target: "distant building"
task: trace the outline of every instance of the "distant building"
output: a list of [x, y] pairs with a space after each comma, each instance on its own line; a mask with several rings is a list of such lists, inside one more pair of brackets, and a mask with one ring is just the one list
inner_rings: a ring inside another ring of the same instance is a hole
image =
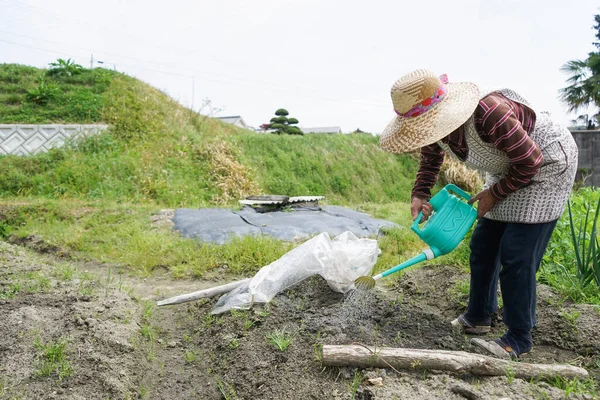
[[227, 116], [225, 117], [215, 117], [218, 119], [226, 123], [234, 125], [241, 128], [246, 129], [253, 130], [252, 126], [247, 125], [241, 116]]
[[300, 127], [303, 133], [307, 134], [310, 133], [316, 133], [335, 134], [341, 134], [342, 132], [341, 128], [338, 126], [332, 126], [330, 127]]

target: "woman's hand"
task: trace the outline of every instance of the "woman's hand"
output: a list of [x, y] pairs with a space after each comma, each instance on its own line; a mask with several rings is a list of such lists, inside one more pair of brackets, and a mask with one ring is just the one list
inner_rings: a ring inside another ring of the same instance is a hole
[[418, 216], [419, 212], [423, 211], [423, 217], [419, 223], [426, 221], [432, 213], [432, 208], [430, 203], [426, 200], [414, 197], [411, 202], [411, 211], [413, 222]]
[[472, 204], [478, 200], [478, 205], [477, 210], [478, 218], [482, 218], [488, 212], [493, 208], [498, 201], [491, 194], [487, 188], [471, 198], [468, 203]]

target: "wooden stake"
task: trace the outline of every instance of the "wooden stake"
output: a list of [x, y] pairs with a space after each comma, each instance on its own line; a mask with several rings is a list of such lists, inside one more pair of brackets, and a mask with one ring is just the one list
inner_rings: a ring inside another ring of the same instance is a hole
[[245, 279], [233, 282], [227, 284], [206, 289], [187, 294], [177, 296], [159, 301], [157, 303], [158, 307], [159, 306], [178, 304], [195, 300], [212, 297], [225, 293], [229, 292], [241, 285], [249, 281], [251, 278]]
[[557, 377], [585, 379], [590, 375], [585, 369], [565, 364], [532, 364], [499, 359], [487, 356], [459, 351], [394, 348], [377, 348], [360, 345], [323, 345], [322, 362], [324, 366], [342, 366], [371, 368], [420, 369], [449, 371], [457, 373], [470, 373], [474, 375], [495, 376], [504, 376], [512, 373], [516, 377], [528, 380], [532, 378], [545, 379], [553, 379]]

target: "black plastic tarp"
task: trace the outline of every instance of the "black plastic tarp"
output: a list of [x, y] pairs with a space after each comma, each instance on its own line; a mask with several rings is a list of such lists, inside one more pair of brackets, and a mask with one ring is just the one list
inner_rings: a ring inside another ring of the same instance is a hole
[[258, 235], [267, 235], [287, 241], [303, 239], [325, 232], [329, 233], [333, 237], [347, 231], [354, 233], [357, 237], [367, 237], [376, 236], [383, 227], [390, 228], [399, 226], [389, 221], [375, 219], [364, 213], [338, 206], [324, 206], [312, 208], [294, 208], [290, 210], [259, 213], [251, 207], [246, 207], [238, 211], [217, 208], [205, 209], [177, 209], [173, 219], [174, 229], [179, 231], [183, 237], [196, 238], [203, 242], [223, 244], [230, 238], [235, 236]]

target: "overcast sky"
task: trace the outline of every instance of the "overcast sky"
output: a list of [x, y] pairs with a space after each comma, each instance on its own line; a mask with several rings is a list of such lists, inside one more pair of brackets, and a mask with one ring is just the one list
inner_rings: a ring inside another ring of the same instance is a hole
[[59, 57], [70, 58], [89, 68], [92, 53], [95, 60], [104, 61], [104, 66], [135, 76], [163, 90], [186, 106], [193, 104], [196, 111], [205, 98], [224, 110], [217, 115], [240, 115], [253, 127], [269, 121], [277, 108], [284, 107], [305, 126], [341, 126], [345, 133], [357, 128], [379, 134], [394, 115], [389, 93], [393, 81], [413, 69], [428, 68], [439, 74], [447, 73], [451, 81], [470, 81], [484, 87], [509, 87], [519, 92], [539, 109], [551, 111], [564, 124], [571, 119], [557, 99], [557, 91], [565, 85], [565, 75], [558, 70], [567, 60], [585, 58], [594, 48], [593, 15], [600, 12], [597, 0], [437, 0], [423, 1], [337, 0], [113, 0], [91, 1], [59, 0], [0, 0], [0, 62], [25, 64], [42, 67]]

